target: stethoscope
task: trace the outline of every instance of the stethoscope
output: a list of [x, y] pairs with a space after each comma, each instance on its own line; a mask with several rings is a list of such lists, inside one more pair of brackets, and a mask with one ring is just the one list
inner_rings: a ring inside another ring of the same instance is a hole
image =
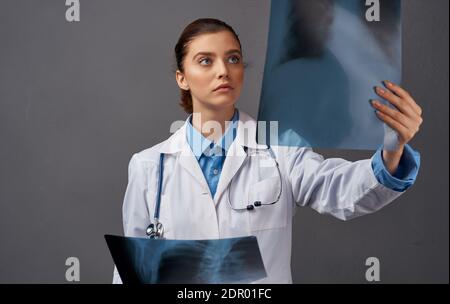
[[163, 177], [163, 172], [164, 168], [163, 164], [164, 158], [164, 153], [160, 153], [159, 170], [159, 176], [158, 180], [156, 201], [154, 213], [153, 223], [150, 223], [146, 230], [146, 233], [149, 238], [155, 239], [159, 239], [164, 238], [164, 229], [163, 224], [159, 221], [159, 217], [161, 201], [161, 193]]
[[[161, 194], [163, 178], [163, 172], [164, 168], [163, 164], [164, 160], [164, 155], [162, 152], [160, 155], [159, 168], [159, 176], [158, 180], [156, 202], [154, 212], [153, 223], [150, 223], [146, 230], [146, 234], [149, 238], [156, 239], [164, 239], [164, 227], [159, 218], [161, 203]], [[267, 149], [269, 153], [271, 158], [274, 162], [278, 174], [279, 180], [280, 185], [278, 194], [276, 198], [273, 202], [267, 202], [255, 201], [242, 208], [235, 208], [231, 202], [230, 196], [233, 179], [230, 182], [228, 189], [228, 202], [231, 209], [239, 212], [244, 211], [252, 211], [259, 207], [273, 205], [279, 201], [282, 193], [282, 180], [280, 168], [275, 155], [271, 147], [267, 145]], [[246, 161], [248, 158], [248, 148], [244, 146], [244, 150], [246, 153]], [[258, 155], [260, 150], [256, 150]]]
[[[272, 205], [278, 202], [281, 196], [282, 192], [282, 180], [281, 173], [278, 162], [277, 163], [276, 157], [271, 147], [267, 145], [267, 148], [277, 170], [278, 175], [279, 179], [279, 185], [280, 185], [278, 194], [276, 198], [273, 202], [266, 202], [264, 203], [260, 201], [255, 201], [242, 208], [235, 208], [231, 202], [231, 201], [230, 197], [233, 180], [233, 178], [230, 182], [230, 184], [228, 188], [228, 200], [230, 208], [236, 211], [251, 211], [255, 209], [255, 207], [259, 207], [263, 206]], [[248, 157], [248, 148], [244, 146], [244, 149], [246, 153], [246, 160]], [[260, 150], [256, 150], [256, 154], [260, 154]]]

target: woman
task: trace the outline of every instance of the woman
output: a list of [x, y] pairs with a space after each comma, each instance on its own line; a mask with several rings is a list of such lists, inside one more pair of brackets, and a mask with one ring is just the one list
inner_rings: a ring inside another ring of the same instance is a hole
[[[216, 19], [198, 19], [185, 28], [175, 48], [177, 64], [176, 80], [181, 90], [181, 105], [190, 115], [182, 127], [165, 141], [132, 156], [129, 166], [129, 179], [123, 206], [123, 223], [125, 236], [145, 237], [149, 224], [154, 223], [156, 200], [160, 198], [159, 220], [164, 226], [164, 237], [168, 239], [214, 239], [253, 235], [257, 237], [267, 275], [260, 283], [292, 283], [290, 268], [292, 219], [296, 206], [308, 206], [323, 214], [329, 214], [343, 221], [376, 211], [391, 202], [413, 184], [419, 165], [419, 154], [406, 145], [418, 131], [422, 121], [420, 108], [405, 90], [389, 82], [385, 83], [387, 89], [377, 88], [378, 94], [396, 106], [397, 111], [374, 101], [373, 105], [379, 118], [398, 132], [399, 145], [392, 151], [379, 149], [371, 159], [352, 162], [341, 159], [326, 159], [306, 147], [268, 147], [255, 143], [256, 123], [252, 117], [236, 109], [235, 104], [240, 94], [244, 77], [243, 55], [239, 38], [230, 26]], [[160, 160], [163, 164], [162, 178], [158, 177]], [[114, 277], [114, 283], [121, 283], [117, 270]]]

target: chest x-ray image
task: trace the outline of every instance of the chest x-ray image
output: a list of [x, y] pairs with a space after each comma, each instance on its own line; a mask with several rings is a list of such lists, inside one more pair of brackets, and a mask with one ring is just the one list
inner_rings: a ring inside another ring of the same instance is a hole
[[249, 283], [267, 277], [256, 237], [254, 236], [219, 239], [197, 240], [172, 240], [117, 236], [113, 235], [104, 235], [123, 283], [128, 284], [172, 284], [176, 283], [195, 284]]
[[284, 146], [307, 146], [321, 148], [356, 149], [375, 149], [397, 136], [377, 118], [370, 104], [370, 99], [378, 99], [373, 88], [384, 80], [390, 80], [397, 83], [401, 83], [401, 0], [388, 0], [372, 1], [370, 6], [365, 0], [281, 0], [272, 2], [268, 45], [258, 119], [260, 121], [278, 121], [278, 144]]

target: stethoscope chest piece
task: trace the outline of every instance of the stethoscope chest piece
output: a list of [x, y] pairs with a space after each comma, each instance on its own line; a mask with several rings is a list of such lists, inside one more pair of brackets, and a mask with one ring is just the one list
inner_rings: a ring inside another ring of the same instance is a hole
[[156, 223], [152, 223], [147, 227], [146, 232], [147, 236], [154, 239], [162, 239], [164, 234], [164, 228], [162, 224], [163, 223], [157, 222]]

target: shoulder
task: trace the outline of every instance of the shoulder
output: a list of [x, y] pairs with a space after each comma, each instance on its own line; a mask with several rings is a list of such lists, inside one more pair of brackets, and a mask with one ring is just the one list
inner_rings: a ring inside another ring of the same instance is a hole
[[278, 161], [285, 163], [289, 163], [294, 162], [298, 163], [306, 159], [310, 159], [311, 158], [316, 160], [323, 161], [324, 159], [322, 155], [314, 151], [311, 147], [293, 146], [271, 146], [272, 149]]
[[186, 123], [185, 123], [175, 131], [170, 137], [163, 141], [149, 148], [140, 151], [133, 154], [130, 161], [130, 166], [134, 166], [139, 165], [143, 167], [153, 167], [159, 165], [159, 162], [161, 153], [167, 154], [168, 153], [174, 153], [181, 150], [186, 141], [185, 136]]
[[138, 161], [143, 162], [152, 162], [157, 163], [159, 162], [160, 152], [160, 148], [165, 144], [166, 140], [164, 141], [159, 143], [153, 146], [137, 152], [133, 154], [132, 158], [136, 158]]
[[287, 158], [294, 157], [299, 158], [314, 156], [319, 154], [314, 152], [309, 142], [302, 136], [292, 129], [289, 129], [280, 133], [278, 140], [278, 145], [273, 145], [272, 148], [274, 151], [276, 156], [282, 160]]
[[128, 167], [129, 175], [138, 174], [143, 174], [145, 175], [153, 171], [158, 167], [160, 155], [160, 148], [164, 145], [165, 141], [163, 141], [153, 146], [140, 151], [133, 153], [130, 159]]
[[138, 185], [144, 189], [145, 188], [149, 187], [149, 183], [153, 183], [154, 178], [152, 177], [157, 175], [159, 164], [159, 147], [165, 142], [161, 142], [149, 148], [140, 151], [133, 154], [130, 158], [128, 165], [128, 183]]

